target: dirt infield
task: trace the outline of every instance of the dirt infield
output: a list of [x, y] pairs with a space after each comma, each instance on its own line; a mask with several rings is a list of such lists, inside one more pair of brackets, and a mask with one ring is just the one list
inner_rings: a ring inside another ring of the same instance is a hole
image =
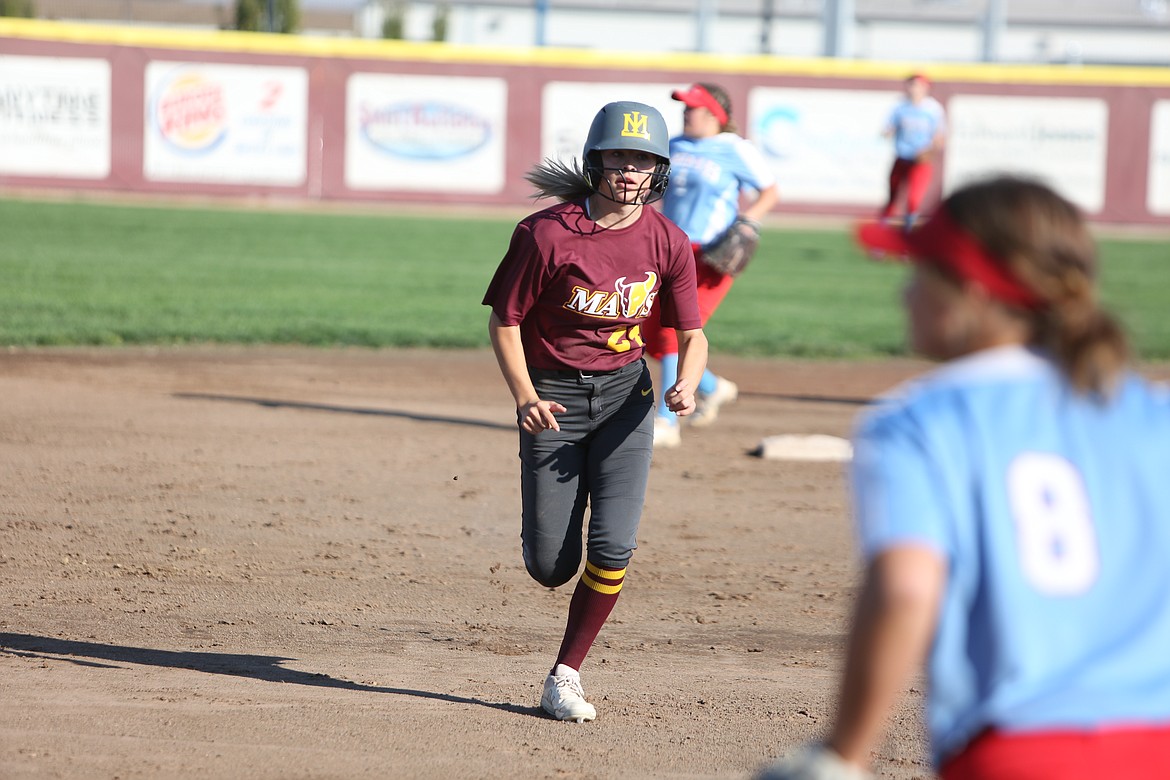
[[[520, 560], [517, 444], [510, 399], [489, 352], [188, 348], [122, 351], [12, 351], [0, 356], [0, 467], [2, 471], [0, 658], [0, 778], [745, 778], [770, 755], [816, 736], [827, 722], [856, 573], [842, 464], [768, 461], [747, 454], [766, 434], [846, 434], [864, 401], [925, 366], [913, 361], [861, 364], [714, 359], [712, 367], [740, 382], [741, 398], [713, 428], [686, 431], [683, 449], [657, 453], [637, 552], [615, 613], [586, 662], [583, 679], [600, 713], [594, 724], [558, 724], [538, 711], [539, 687], [557, 649], [571, 589], [544, 590], [528, 578]], [[929, 778], [917, 716], [922, 696], [913, 690], [877, 760], [882, 778]]]

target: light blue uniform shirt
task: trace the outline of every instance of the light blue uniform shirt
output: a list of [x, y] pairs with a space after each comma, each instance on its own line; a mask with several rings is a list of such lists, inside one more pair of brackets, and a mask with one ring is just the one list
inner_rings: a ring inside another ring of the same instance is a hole
[[890, 547], [908, 544], [934, 547], [948, 562], [948, 578], [929, 664], [928, 725], [936, 762], [952, 756], [987, 726], [1011, 731], [1170, 723], [1170, 398], [1165, 391], [1131, 374], [1105, 405], [1072, 393], [1053, 363], [1028, 349], [1005, 346], [950, 363], [885, 400], [863, 417], [856, 432], [853, 483], [860, 544], [867, 559]]
[[904, 99], [893, 109], [887, 123], [888, 127], [893, 131], [895, 154], [900, 159], [913, 160], [930, 148], [936, 135], [945, 128], [945, 117], [943, 108], [937, 100], [928, 96], [917, 104]]
[[775, 176], [762, 154], [749, 142], [734, 133], [723, 133], [699, 139], [681, 136], [671, 139], [669, 148], [671, 165], [669, 185], [663, 201], [662, 212], [684, 231], [693, 242], [706, 246], [722, 236], [738, 217], [739, 197], [742, 190], [763, 190], [775, 184]]

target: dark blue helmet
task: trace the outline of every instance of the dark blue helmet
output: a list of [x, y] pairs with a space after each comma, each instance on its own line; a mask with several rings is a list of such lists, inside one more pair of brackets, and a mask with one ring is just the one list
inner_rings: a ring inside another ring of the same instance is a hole
[[619, 101], [607, 104], [596, 115], [591, 125], [583, 150], [585, 175], [596, 192], [602, 178], [603, 167], [600, 153], [605, 150], [623, 149], [647, 152], [656, 156], [659, 160], [652, 175], [644, 204], [660, 199], [666, 189], [669, 179], [669, 135], [666, 124], [659, 111], [648, 105], [631, 101]]

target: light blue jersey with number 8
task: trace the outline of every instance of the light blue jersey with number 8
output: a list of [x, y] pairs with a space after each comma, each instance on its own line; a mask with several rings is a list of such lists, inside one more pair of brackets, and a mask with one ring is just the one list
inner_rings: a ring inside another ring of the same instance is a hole
[[1170, 397], [1162, 390], [1131, 374], [1106, 404], [1074, 394], [1051, 362], [1028, 349], [1005, 346], [955, 361], [890, 395], [861, 419], [855, 437], [853, 487], [860, 544], [866, 558], [905, 543], [937, 549], [948, 563], [948, 579], [929, 665], [928, 721], [936, 762], [952, 755], [988, 726], [1005, 732], [1170, 723]]

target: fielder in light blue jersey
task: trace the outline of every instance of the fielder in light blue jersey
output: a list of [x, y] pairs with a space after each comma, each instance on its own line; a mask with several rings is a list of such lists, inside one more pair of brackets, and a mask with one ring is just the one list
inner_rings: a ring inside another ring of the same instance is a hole
[[[683, 230], [690, 239], [695, 257], [699, 308], [704, 326], [715, 312], [737, 276], [708, 262], [711, 248], [726, 238], [758, 241], [759, 222], [779, 200], [774, 174], [760, 152], [747, 140], [738, 135], [727, 91], [715, 84], [698, 83], [672, 93], [672, 97], [685, 105], [683, 133], [670, 141], [671, 178], [662, 202], [662, 213]], [[738, 388], [734, 383], [707, 370], [697, 389], [697, 408], [687, 421], [695, 428], [713, 423], [722, 405], [737, 400]], [[677, 374], [678, 348], [673, 329], [663, 328], [654, 313], [643, 325], [642, 334], [647, 354], [660, 362], [661, 386], [671, 386]], [[677, 447], [682, 442], [678, 418], [660, 402], [655, 419], [655, 447]]]
[[1096, 305], [1094, 246], [1080, 217], [1072, 206], [1041, 184], [1002, 177], [957, 190], [921, 229], [908, 233], [875, 225], [864, 226], [859, 237], [870, 250], [908, 255], [917, 262], [905, 296], [913, 350], [947, 364], [884, 398], [863, 417], [857, 428], [852, 476], [859, 541], [868, 568], [851, 638], [838, 715], [826, 742], [765, 770], [765, 778], [864, 778], [886, 716], [921, 658], [927, 660], [927, 718], [933, 756], [943, 780], [1085, 780], [1109, 777], [1149, 780], [1170, 777], [1170, 393], [1127, 369], [1128, 348], [1120, 327]]
[[1124, 377], [1106, 405], [1071, 391], [1058, 366], [1040, 351], [1013, 345], [985, 350], [957, 360], [878, 407], [859, 428], [855, 466], [857, 516], [863, 554], [871, 560], [890, 548], [913, 544], [933, 551], [952, 568], [938, 616], [939, 627], [930, 654], [929, 724], [936, 759], [952, 757], [989, 727], [1008, 733], [1040, 729], [1094, 729], [1106, 723], [1170, 722], [1170, 400], [1133, 376]]
[[703, 137], [676, 136], [670, 143], [672, 178], [663, 203], [663, 213], [687, 233], [693, 243], [707, 246], [722, 237], [740, 215], [740, 197], [743, 190], [759, 192], [775, 185], [775, 176], [762, 154], [748, 141], [734, 133], [720, 132], [715, 135]]
[[882, 221], [890, 221], [898, 207], [900, 199], [904, 199], [903, 229], [908, 230], [914, 226], [933, 178], [935, 157], [943, 148], [946, 135], [945, 111], [940, 103], [928, 94], [932, 85], [924, 74], [917, 73], [904, 81], [905, 98], [892, 110], [882, 134], [893, 139], [895, 158], [889, 173], [887, 201], [880, 214]]

